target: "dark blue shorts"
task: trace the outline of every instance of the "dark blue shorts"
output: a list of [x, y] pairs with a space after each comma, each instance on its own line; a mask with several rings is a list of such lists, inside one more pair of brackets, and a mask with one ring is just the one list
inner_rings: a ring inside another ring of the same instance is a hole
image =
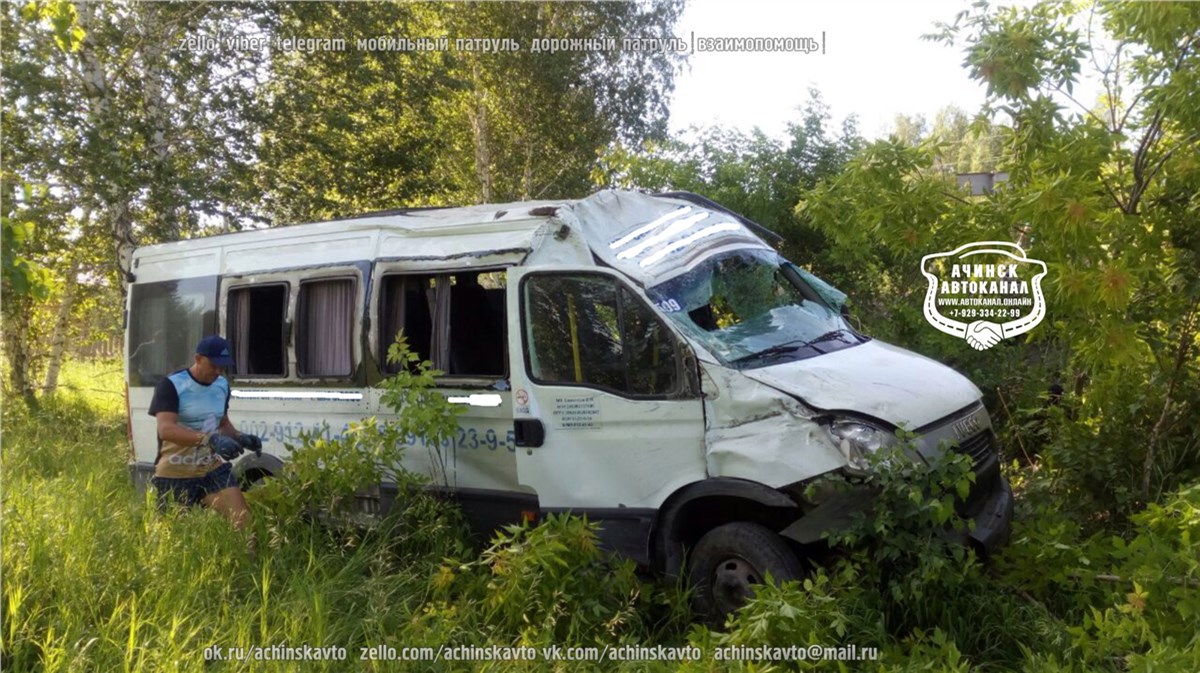
[[234, 476], [230, 464], [226, 463], [202, 477], [194, 478], [177, 478], [153, 477], [152, 482], [158, 493], [158, 505], [160, 510], [165, 510], [169, 503], [173, 500], [185, 506], [199, 505], [206, 496], [228, 488], [240, 486]]

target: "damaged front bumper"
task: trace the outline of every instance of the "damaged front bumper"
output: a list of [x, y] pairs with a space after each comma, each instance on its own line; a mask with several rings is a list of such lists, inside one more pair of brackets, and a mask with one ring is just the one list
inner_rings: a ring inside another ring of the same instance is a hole
[[1008, 543], [1011, 532], [1011, 523], [1014, 507], [1014, 500], [1011, 487], [997, 469], [991, 485], [991, 490], [987, 495], [979, 499], [980, 505], [977, 512], [967, 518], [975, 523], [973, 528], [965, 534], [965, 541], [970, 542], [986, 555], [991, 554]]
[[[1000, 472], [997, 459], [993, 458], [979, 473], [979, 478], [967, 500], [958, 504], [958, 512], [963, 518], [973, 522], [972, 530], [950, 534], [986, 555], [993, 553], [1007, 543], [1010, 535], [1014, 501], [1011, 488]], [[860, 486], [834, 493], [822, 499], [819, 504], [779, 533], [784, 537], [803, 544], [818, 542], [832, 533], [848, 527], [859, 512], [869, 517], [878, 489], [867, 486]]]

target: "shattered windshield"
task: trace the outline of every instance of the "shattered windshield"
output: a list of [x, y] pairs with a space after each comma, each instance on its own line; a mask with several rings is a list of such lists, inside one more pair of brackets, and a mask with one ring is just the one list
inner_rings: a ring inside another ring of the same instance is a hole
[[756, 367], [809, 357], [859, 344], [866, 340], [851, 331], [839, 313], [828, 305], [772, 250], [746, 249], [715, 256], [688, 272], [649, 289], [648, 294], [658, 307], [688, 335], [701, 343], [724, 364], [741, 368]]

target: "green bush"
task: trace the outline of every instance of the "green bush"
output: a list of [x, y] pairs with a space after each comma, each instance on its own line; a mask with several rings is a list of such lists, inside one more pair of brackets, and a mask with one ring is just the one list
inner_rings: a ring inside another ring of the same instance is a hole
[[[450, 403], [435, 387], [439, 371], [410, 351], [402, 334], [398, 334], [388, 353], [389, 362], [400, 365], [400, 372], [380, 382], [382, 402], [391, 409], [392, 415], [385, 419], [368, 418], [350, 425], [338, 435], [332, 435], [328, 426], [316, 431], [300, 433], [300, 446], [287, 445], [291, 458], [282, 471], [256, 492], [254, 499], [270, 516], [272, 540], [278, 540], [285, 529], [302, 517], [321, 513], [336, 519], [352, 518], [357, 512], [359, 496], [378, 497], [378, 486], [386, 478], [396, 484], [401, 502], [408, 497], [419, 498], [420, 487], [429, 479], [408, 472], [401, 465], [407, 443], [418, 437], [428, 447], [441, 447], [455, 433], [461, 407]], [[440, 457], [433, 465], [444, 464], [445, 457]]]
[[830, 542], [848, 550], [850, 555], [840, 562], [853, 568], [849, 574], [870, 589], [853, 591], [849, 601], [864, 604], [852, 610], [878, 612], [888, 635], [922, 653], [933, 648], [953, 660], [960, 655], [982, 667], [997, 666], [1008, 668], [1020, 664], [1022, 644], [1048, 647], [1055, 636], [1053, 625], [1045, 624], [1043, 609], [1028, 604], [990, 576], [963, 539], [972, 523], [961, 518], [955, 508], [956, 500], [967, 497], [975, 478], [970, 457], [948, 450], [927, 465], [912, 459], [912, 447], [903, 442], [890, 452], [873, 457], [873, 471], [863, 481], [878, 492], [870, 512], [857, 515], [854, 523], [830, 537]]
[[870, 512], [857, 512], [852, 523], [828, 537], [831, 544], [857, 550], [870, 580], [880, 583], [890, 615], [903, 621], [914, 605], [927, 603], [927, 596], [947, 592], [979, 576], [973, 551], [956, 539], [968, 531], [970, 524], [956, 513], [955, 501], [969, 494], [975, 478], [970, 457], [948, 450], [928, 465], [911, 458], [913, 447], [907, 443], [871, 457], [872, 468], [857, 487], [877, 491]]
[[[1162, 505], [1152, 505], [1132, 518], [1138, 534], [1129, 543], [1119, 537], [1109, 538], [1107, 548], [1107, 565], [1114, 570], [1102, 578], [1118, 585], [1108, 605], [1092, 606], [1079, 625], [1071, 629], [1077, 650], [1086, 662], [1099, 662], [1122, 658], [1131, 670], [1200, 670], [1200, 632], [1194, 627], [1200, 615], [1200, 484], [1176, 493]], [[1171, 669], [1186, 662], [1191, 665]]]

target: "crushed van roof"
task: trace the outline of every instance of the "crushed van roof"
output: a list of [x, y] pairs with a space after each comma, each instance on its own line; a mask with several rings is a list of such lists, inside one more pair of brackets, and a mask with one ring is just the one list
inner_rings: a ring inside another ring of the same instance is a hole
[[396, 209], [336, 220], [263, 229], [147, 246], [135, 252], [135, 274], [147, 273], [156, 279], [211, 274], [245, 273], [263, 270], [265, 255], [273, 269], [376, 259], [453, 259], [502, 256], [516, 264], [551, 232], [566, 224], [573, 234], [580, 235], [598, 259], [642, 283], [652, 283], [678, 273], [700, 257], [725, 248], [768, 247], [756, 233], [770, 234], [752, 222], [705, 199], [684, 194], [656, 195], [607, 189], [580, 200], [539, 201], [423, 209]]

